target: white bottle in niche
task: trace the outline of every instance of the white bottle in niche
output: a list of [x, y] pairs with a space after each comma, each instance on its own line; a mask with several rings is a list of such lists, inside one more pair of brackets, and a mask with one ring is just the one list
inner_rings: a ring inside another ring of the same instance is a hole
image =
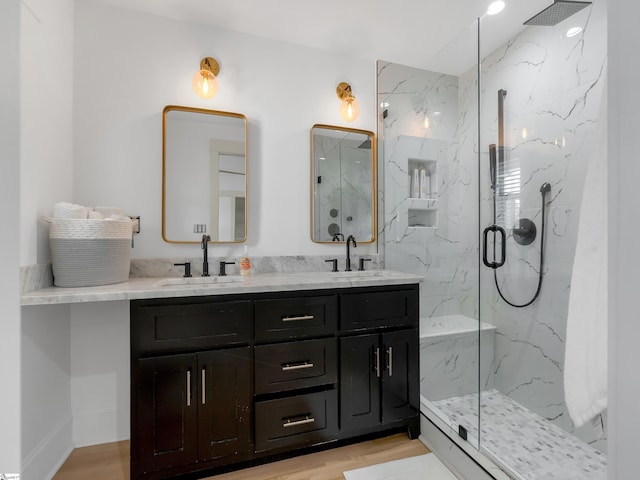
[[416, 167], [413, 171], [411, 186], [411, 197], [414, 198], [419, 198], [420, 196], [420, 188], [419, 171]]
[[428, 199], [430, 192], [430, 176], [427, 174], [425, 169], [420, 169], [420, 189], [419, 194], [420, 192], [419, 198], [424, 199]]

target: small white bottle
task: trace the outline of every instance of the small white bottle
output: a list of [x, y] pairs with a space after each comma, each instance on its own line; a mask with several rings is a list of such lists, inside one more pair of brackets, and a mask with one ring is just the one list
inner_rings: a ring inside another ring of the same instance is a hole
[[426, 170], [421, 168], [420, 173], [420, 193], [419, 197], [422, 199], [428, 199], [430, 192], [430, 176], [426, 174]]
[[420, 196], [420, 186], [419, 173], [418, 168], [414, 169], [412, 173], [411, 192], [411, 197], [414, 198], [419, 198]]

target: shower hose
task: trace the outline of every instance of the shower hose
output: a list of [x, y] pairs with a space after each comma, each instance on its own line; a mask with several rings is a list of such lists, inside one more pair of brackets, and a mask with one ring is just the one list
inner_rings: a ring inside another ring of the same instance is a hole
[[[521, 304], [514, 303], [508, 300], [503, 293], [500, 288], [497, 276], [497, 268], [494, 269], [494, 281], [498, 293], [504, 302], [515, 308], [523, 308], [532, 304], [539, 296], [541, 289], [543, 276], [545, 235], [545, 215], [546, 205], [545, 196], [550, 190], [550, 184], [545, 182], [540, 189], [542, 201], [541, 212], [541, 232], [540, 236], [541, 240], [540, 247], [540, 257], [537, 288], [533, 297], [528, 302]], [[496, 222], [496, 194], [494, 189], [493, 203], [494, 225]], [[495, 255], [495, 241], [494, 243], [494, 259]]]

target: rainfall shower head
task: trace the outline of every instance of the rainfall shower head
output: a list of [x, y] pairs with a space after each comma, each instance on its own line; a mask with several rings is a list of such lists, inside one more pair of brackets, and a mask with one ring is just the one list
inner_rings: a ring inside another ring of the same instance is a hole
[[593, 2], [561, 0], [556, 0], [554, 3], [525, 22], [524, 25], [545, 26], [554, 26], [591, 4]]

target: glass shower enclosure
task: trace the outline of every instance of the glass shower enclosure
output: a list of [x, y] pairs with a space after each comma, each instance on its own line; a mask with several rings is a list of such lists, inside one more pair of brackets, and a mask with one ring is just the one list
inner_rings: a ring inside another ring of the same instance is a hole
[[578, 429], [568, 414], [563, 383], [573, 263], [578, 237], [579, 216], [584, 196], [583, 186], [588, 167], [604, 165], [604, 159], [594, 158], [604, 126], [600, 116], [606, 72], [606, 2], [596, 1], [553, 26], [521, 26], [508, 41], [497, 41], [491, 33], [501, 26], [499, 17], [482, 17], [421, 69], [378, 61], [380, 219], [378, 223], [385, 268], [422, 274], [420, 363], [421, 413], [480, 461], [496, 465], [504, 479], [606, 479], [606, 411]]

